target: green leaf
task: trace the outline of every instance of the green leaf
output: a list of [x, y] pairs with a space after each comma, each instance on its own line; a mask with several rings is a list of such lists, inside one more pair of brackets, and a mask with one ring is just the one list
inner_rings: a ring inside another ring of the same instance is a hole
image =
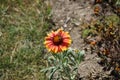
[[49, 71], [50, 71], [56, 67], [50, 67], [48, 68], [43, 69], [39, 72], [44, 72], [45, 74]]
[[58, 67], [56, 68], [54, 68], [50, 74], [49, 79], [50, 80], [52, 80], [54, 73], [60, 68]]
[[90, 32], [91, 34], [91, 29], [85, 29], [84, 31], [83, 29], [82, 36], [83, 38], [87, 38], [85, 37], [89, 36]]
[[83, 49], [81, 52], [80, 50], [78, 54], [82, 56], [86, 53], [85, 52]]
[[117, 0], [116, 3], [116, 5], [120, 5], [120, 0]]
[[82, 61], [84, 56], [85, 52], [84, 50], [80, 51], [78, 53], [78, 59], [79, 63]]

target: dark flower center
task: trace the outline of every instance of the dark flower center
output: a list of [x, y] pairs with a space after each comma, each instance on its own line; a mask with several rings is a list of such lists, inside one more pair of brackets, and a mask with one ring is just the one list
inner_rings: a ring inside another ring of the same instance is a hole
[[61, 44], [63, 40], [61, 36], [58, 35], [53, 38], [53, 43], [56, 45], [60, 45]]

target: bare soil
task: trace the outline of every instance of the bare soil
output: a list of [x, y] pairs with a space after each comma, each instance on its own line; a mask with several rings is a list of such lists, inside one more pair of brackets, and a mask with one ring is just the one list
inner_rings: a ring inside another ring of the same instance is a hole
[[72, 45], [71, 46], [72, 48], [82, 50], [82, 49], [86, 49], [87, 50], [85, 55], [85, 59], [79, 66], [77, 78], [77, 80], [113, 80], [109, 77], [110, 78], [106, 77], [111, 73], [108, 71], [103, 71], [103, 67], [100, 65], [98, 63], [100, 59], [97, 55], [96, 53], [92, 53], [89, 45], [85, 44], [83, 38], [81, 36], [82, 28], [85, 27], [81, 24], [86, 23], [86, 24], [88, 23], [92, 20], [96, 18], [93, 15], [93, 8], [94, 0], [51, 0], [50, 3], [51, 1], [52, 10], [52, 14], [51, 12], [53, 22], [55, 23], [55, 27], [52, 28], [57, 29], [62, 27], [65, 30], [70, 32], [71, 37], [73, 41]]

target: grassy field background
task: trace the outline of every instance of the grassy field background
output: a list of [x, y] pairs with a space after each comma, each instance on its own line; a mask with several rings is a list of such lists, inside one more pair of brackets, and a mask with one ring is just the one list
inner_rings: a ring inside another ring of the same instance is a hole
[[49, 17], [50, 12], [51, 8], [42, 1], [44, 0], [0, 0], [0, 80], [45, 80], [44, 74], [40, 73], [41, 67], [42, 69], [45, 65], [45, 61], [43, 59], [44, 51], [44, 47], [43, 42], [45, 34], [46, 36], [46, 31], [50, 30], [49, 29], [49, 25], [50, 25], [45, 19]]

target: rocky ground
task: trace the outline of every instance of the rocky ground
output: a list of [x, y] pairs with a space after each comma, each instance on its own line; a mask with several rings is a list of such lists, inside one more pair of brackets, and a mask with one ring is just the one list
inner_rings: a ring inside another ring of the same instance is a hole
[[[52, 11], [51, 13], [53, 22], [55, 23], [55, 27], [52, 28], [57, 29], [62, 27], [65, 30], [70, 32], [71, 37], [73, 41], [72, 45], [70, 46], [73, 48], [81, 50], [84, 49], [86, 50], [85, 59], [79, 66], [77, 78], [79, 80], [111, 80], [113, 79], [107, 76], [110, 74], [110, 71], [103, 71], [103, 67], [97, 63], [101, 60], [100, 59], [97, 55], [96, 53], [92, 53], [89, 45], [85, 44], [83, 38], [81, 36], [82, 28], [86, 27], [81, 24], [85, 23], [83, 24], [89, 24], [91, 20], [95, 20], [96, 18], [97, 17], [93, 16], [94, 10], [93, 12], [94, 5], [93, 7], [94, 1], [95, 0], [51, 0]], [[108, 13], [109, 15], [109, 12]]]

